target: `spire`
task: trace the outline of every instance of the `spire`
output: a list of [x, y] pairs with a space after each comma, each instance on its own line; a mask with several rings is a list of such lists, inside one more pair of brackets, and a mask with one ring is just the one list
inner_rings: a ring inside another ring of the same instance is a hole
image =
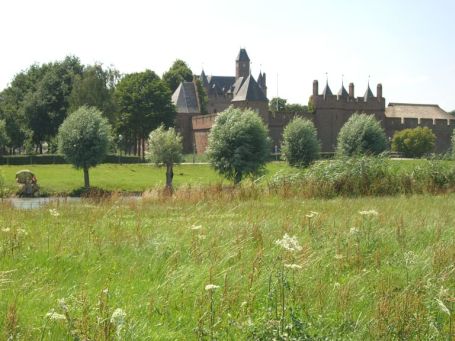
[[342, 75], [342, 82], [340, 90], [339, 89], [337, 96], [338, 94], [338, 97], [344, 98], [348, 98], [349, 96], [348, 92], [347, 91], [344, 86], [344, 75]]
[[203, 69], [202, 68], [201, 76], [200, 74], [201, 84], [205, 87], [209, 86], [208, 85], [208, 80]]
[[236, 61], [247, 62], [251, 61], [250, 60], [246, 51], [246, 49], [240, 49], [239, 53], [237, 57]]
[[328, 74], [326, 71], [326, 84], [322, 94], [325, 100], [326, 96], [328, 96], [333, 95], [331, 90], [328, 84]]
[[370, 88], [369, 84], [370, 78], [370, 74], [368, 77], [367, 89], [364, 95], [364, 101], [367, 102], [369, 98], [375, 97], [374, 96]]

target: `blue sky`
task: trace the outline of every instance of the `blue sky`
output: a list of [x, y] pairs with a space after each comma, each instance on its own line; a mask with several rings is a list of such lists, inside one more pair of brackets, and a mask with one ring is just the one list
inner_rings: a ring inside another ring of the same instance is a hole
[[355, 82], [358, 97], [365, 92], [369, 74], [373, 92], [378, 82], [382, 83], [387, 102], [437, 103], [445, 110], [455, 110], [455, 19], [455, 1], [356, 1], [295, 1], [291, 0], [271, 1], [210, 0], [138, 1], [97, 1], [19, 0], [0, 2], [0, 30], [2, 37], [0, 60], [0, 89], [5, 88], [17, 72], [36, 62], [41, 63], [61, 59], [70, 54], [80, 57], [83, 63], [102, 62], [107, 65], [112, 65], [124, 73], [151, 69], [161, 75], [177, 58], [185, 60], [196, 74], [203, 68], [208, 75], [234, 75], [235, 58], [240, 47], [246, 47], [252, 63], [252, 72], [255, 77], [261, 69], [267, 73], [269, 98], [279, 95], [291, 102], [306, 103], [311, 92], [313, 79], [318, 79], [322, 87], [327, 71], [332, 92], [339, 91], [342, 73], [346, 83]]

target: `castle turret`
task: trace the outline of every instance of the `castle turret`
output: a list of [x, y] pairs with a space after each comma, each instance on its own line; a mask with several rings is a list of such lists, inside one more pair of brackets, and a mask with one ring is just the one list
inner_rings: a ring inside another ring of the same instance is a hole
[[245, 49], [240, 49], [239, 53], [236, 60], [236, 80], [240, 77], [248, 77], [250, 74], [250, 60]]
[[263, 73], [261, 71], [258, 77], [257, 82], [259, 86], [263, 92], [266, 97], [267, 95], [266, 77], [266, 73]]
[[328, 80], [326, 83], [326, 85], [324, 89], [322, 94], [324, 98], [325, 100], [327, 96], [331, 96], [333, 95], [331, 90], [328, 84]]
[[373, 98], [374, 96], [370, 88], [369, 84], [368, 83], [367, 89], [364, 95], [364, 101], [367, 102], [369, 98]]

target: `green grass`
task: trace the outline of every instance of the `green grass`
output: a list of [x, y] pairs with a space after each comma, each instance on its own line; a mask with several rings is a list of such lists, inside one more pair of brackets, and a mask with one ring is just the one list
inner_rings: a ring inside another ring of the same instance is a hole
[[[0, 328], [4, 340], [16, 332], [17, 340], [67, 340], [84, 339], [97, 340], [116, 339], [115, 327], [109, 320], [115, 308], [122, 308], [126, 314], [126, 321], [120, 334], [122, 340], [168, 340], [215, 339], [220, 340], [285, 339], [284, 332], [301, 340], [448, 340], [454, 331], [445, 307], [451, 311], [452, 325], [455, 305], [449, 301], [455, 297], [455, 195], [313, 200], [259, 194], [251, 189], [238, 189], [217, 199], [201, 200], [196, 189], [189, 198], [178, 195], [172, 199], [159, 198], [140, 201], [121, 201], [116, 199], [98, 204], [86, 200], [79, 204], [54, 206], [60, 216], [52, 216], [47, 208], [22, 212], [2, 205], [0, 219]], [[287, 251], [275, 243], [286, 234], [296, 237], [301, 249], [295, 252]], [[46, 318], [47, 312], [66, 313], [60, 321]], [[214, 284], [220, 287], [213, 291], [205, 291], [206, 284]], [[378, 215], [360, 215], [364, 210], [376, 210]], [[285, 268], [283, 264], [297, 264], [296, 269]]]
[[[161, 168], [150, 164], [127, 164], [123, 165], [111, 164], [102, 164], [94, 168], [90, 169], [90, 176], [91, 186], [97, 187], [110, 191], [133, 192], [142, 192], [148, 189], [165, 185], [165, 168]], [[77, 170], [69, 165], [32, 165], [28, 166], [0, 166], [0, 174], [5, 180], [5, 186], [12, 192], [16, 191], [17, 186], [15, 182], [15, 173], [20, 170], [27, 169], [34, 172], [38, 179], [38, 183], [41, 188], [41, 192], [51, 194], [68, 193], [83, 186], [83, 175], [82, 170]], [[185, 185], [193, 186], [214, 184], [223, 182], [228, 183], [211, 168], [208, 164], [185, 164], [174, 167], [174, 185], [178, 187]], [[279, 163], [269, 163], [267, 166], [267, 174], [271, 175], [281, 169], [291, 169], [284, 162]]]

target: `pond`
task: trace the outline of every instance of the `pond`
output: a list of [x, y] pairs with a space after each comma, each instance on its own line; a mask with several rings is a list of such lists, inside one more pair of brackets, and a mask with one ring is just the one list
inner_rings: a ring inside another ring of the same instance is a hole
[[47, 204], [52, 203], [63, 203], [80, 202], [81, 198], [77, 197], [41, 197], [37, 198], [8, 198], [3, 200], [6, 202], [11, 203], [12, 207], [19, 209], [35, 209]]

